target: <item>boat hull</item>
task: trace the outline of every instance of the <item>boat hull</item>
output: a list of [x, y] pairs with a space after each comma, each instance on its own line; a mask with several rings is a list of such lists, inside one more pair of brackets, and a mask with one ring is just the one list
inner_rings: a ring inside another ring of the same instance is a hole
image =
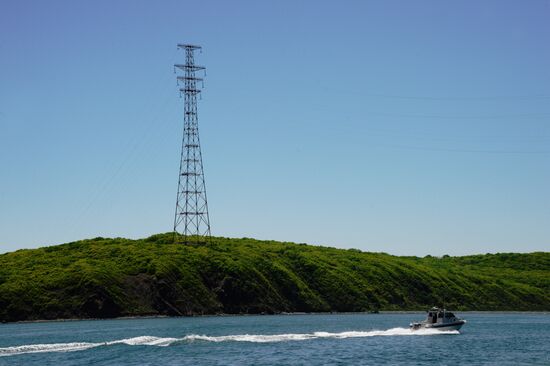
[[463, 325], [464, 325], [465, 321], [459, 321], [457, 322], [450, 323], [444, 324], [424, 324], [420, 323], [412, 324], [411, 326], [411, 330], [428, 329], [435, 329], [443, 331], [458, 330], [456, 331], [460, 330]]

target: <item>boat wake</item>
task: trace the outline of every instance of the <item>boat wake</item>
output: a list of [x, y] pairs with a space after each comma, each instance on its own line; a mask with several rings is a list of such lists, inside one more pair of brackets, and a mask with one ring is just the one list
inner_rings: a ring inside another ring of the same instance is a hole
[[197, 341], [210, 342], [241, 342], [264, 343], [299, 341], [328, 338], [339, 339], [368, 337], [385, 336], [418, 336], [427, 335], [460, 334], [458, 331], [442, 331], [434, 329], [423, 329], [412, 331], [407, 328], [394, 328], [386, 330], [358, 331], [350, 331], [337, 333], [323, 332], [288, 334], [258, 335], [251, 335], [247, 334], [239, 335], [214, 336], [198, 335], [190, 335], [180, 338], [165, 338], [150, 336], [143, 336], [113, 341], [92, 343], [88, 342], [61, 343], [43, 344], [25, 345], [0, 348], [0, 357], [5, 356], [13, 356], [22, 354], [52, 352], [65, 352], [80, 351], [97, 347], [118, 345], [141, 346], [156, 346], [165, 347], [177, 343], [188, 343]]
[[140, 345], [147, 346], [167, 346], [181, 340], [176, 338], [163, 338], [151, 336], [142, 336], [133, 338], [104, 342], [93, 343], [87, 342], [61, 343], [26, 345], [0, 348], [0, 357], [31, 353], [58, 352], [64, 352], [79, 351], [102, 346], [110, 346], [120, 344], [124, 344], [132, 346]]
[[299, 341], [323, 338], [334, 338], [339, 339], [384, 336], [427, 335], [459, 334], [459, 331], [441, 331], [434, 329], [425, 329], [413, 331], [407, 328], [393, 328], [388, 330], [356, 331], [351, 331], [336, 333], [320, 332], [297, 334], [254, 335], [238, 335], [216, 336], [194, 335], [188, 335], [182, 339], [186, 341], [193, 341], [197, 340], [202, 341], [218, 342], [231, 341], [261, 343], [266, 343], [290, 341]]

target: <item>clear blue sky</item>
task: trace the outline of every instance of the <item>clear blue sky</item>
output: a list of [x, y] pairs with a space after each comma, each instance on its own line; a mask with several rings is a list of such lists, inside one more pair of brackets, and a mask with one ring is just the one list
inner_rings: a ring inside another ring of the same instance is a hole
[[182, 61], [183, 54], [175, 49], [178, 42], [200, 43], [204, 50], [197, 60], [207, 67], [207, 81], [198, 112], [213, 235], [283, 240], [410, 255], [550, 251], [550, 17], [550, 1], [390, 1], [1, 1], [0, 5], [0, 252], [60, 243], [97, 236], [138, 238], [172, 230], [183, 119], [172, 64]]

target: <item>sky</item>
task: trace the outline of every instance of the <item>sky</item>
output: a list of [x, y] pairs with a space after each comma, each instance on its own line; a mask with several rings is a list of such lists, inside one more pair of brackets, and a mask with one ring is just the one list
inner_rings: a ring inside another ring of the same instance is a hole
[[176, 43], [201, 44], [204, 51], [195, 59], [208, 69], [199, 107], [199, 124], [211, 223], [213, 235], [288, 241], [405, 255], [464, 255], [478, 253], [550, 251], [550, 0], [301, 1], [52, 1], [2, 0], [0, 8], [0, 253], [102, 236], [137, 238], [172, 231], [183, 124], [183, 100], [179, 98], [172, 64], [184, 62]]

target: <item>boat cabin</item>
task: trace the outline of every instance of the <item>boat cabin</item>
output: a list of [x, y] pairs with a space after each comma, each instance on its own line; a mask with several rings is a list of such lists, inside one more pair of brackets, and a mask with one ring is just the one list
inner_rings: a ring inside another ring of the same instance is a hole
[[436, 308], [434, 307], [428, 311], [426, 322], [429, 323], [433, 324], [438, 323], [446, 323], [454, 321], [456, 318], [454, 314], [443, 309]]

